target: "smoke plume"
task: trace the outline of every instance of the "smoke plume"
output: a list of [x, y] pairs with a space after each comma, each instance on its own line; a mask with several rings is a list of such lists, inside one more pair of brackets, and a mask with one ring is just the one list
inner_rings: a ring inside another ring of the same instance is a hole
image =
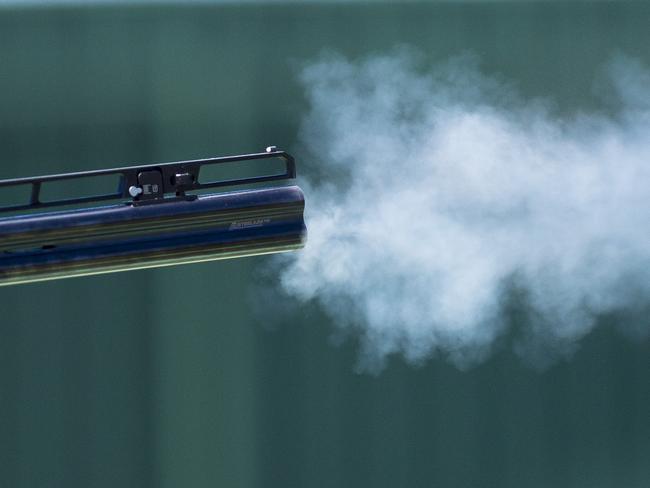
[[305, 301], [317, 301], [341, 329], [358, 333], [362, 347], [361, 367], [380, 368], [387, 356], [400, 352], [409, 362], [418, 363], [437, 353], [463, 367], [484, 359], [499, 338], [514, 334], [513, 348], [539, 365], [572, 350], [578, 341], [603, 320], [627, 322], [643, 335], [650, 329], [647, 306], [650, 296], [650, 73], [639, 62], [620, 57], [609, 64], [608, 95], [615, 95], [618, 107], [608, 114], [556, 114], [545, 101], [521, 99], [505, 82], [482, 74], [472, 57], [460, 57], [424, 70], [415, 55], [398, 53], [355, 62], [331, 55], [307, 67], [301, 75], [311, 106], [301, 134], [315, 167], [307, 188], [307, 221], [309, 236], [306, 249], [289, 258], [282, 280], [284, 291]]

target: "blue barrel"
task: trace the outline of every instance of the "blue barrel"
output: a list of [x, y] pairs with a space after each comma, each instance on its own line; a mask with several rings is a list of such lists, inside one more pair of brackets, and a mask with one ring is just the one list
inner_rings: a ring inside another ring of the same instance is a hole
[[197, 196], [193, 199], [178, 199], [147, 205], [136, 205], [129, 203], [75, 210], [26, 215], [0, 219], [0, 286], [5, 285], [86, 275], [281, 252], [301, 248], [304, 244], [306, 230], [303, 216], [304, 206], [304, 195], [298, 186], [286, 186]]

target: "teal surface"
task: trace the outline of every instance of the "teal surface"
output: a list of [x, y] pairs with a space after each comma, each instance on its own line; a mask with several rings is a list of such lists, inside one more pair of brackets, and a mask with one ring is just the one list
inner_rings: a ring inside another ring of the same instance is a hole
[[[436, 358], [415, 369], [395, 357], [379, 377], [355, 373], [355, 340], [336, 346], [331, 339], [335, 326], [315, 308], [287, 301], [287, 315], [267, 310], [264, 298], [278, 278], [264, 272], [269, 258], [254, 258], [3, 288], [0, 294], [0, 487], [127, 486], [249, 486], [496, 487], [647, 488], [650, 484], [650, 341], [630, 339], [606, 326], [589, 336], [572, 358], [540, 373], [522, 363], [506, 346], [480, 367], [463, 372]], [[384, 52], [399, 44], [415, 46], [433, 61], [470, 50], [480, 55], [485, 70], [513, 81], [525, 96], [551, 97], [566, 112], [598, 108], [599, 100], [589, 89], [612, 53], [623, 52], [650, 64], [650, 3], [600, 2], [480, 3], [389, 5], [340, 4], [161, 7], [0, 8], [0, 178], [257, 151], [272, 143], [297, 154], [302, 173], [313, 171], [296, 136], [307, 105], [297, 77], [300, 67], [328, 48], [352, 57]]]

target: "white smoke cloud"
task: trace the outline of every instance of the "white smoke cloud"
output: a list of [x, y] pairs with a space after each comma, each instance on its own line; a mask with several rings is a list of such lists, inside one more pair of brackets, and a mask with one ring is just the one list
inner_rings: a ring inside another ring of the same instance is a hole
[[[318, 166], [318, 178], [306, 183], [308, 239], [307, 248], [292, 257], [281, 279], [285, 291], [301, 299], [317, 301], [342, 329], [359, 331], [362, 347], [361, 367], [380, 368], [388, 354], [401, 353], [409, 362], [418, 363], [437, 353], [464, 367], [485, 358], [495, 341], [514, 326], [519, 337], [514, 349], [539, 364], [559, 353], [566, 353], [604, 317], [643, 307], [650, 299], [650, 72], [637, 62], [620, 57], [609, 65], [611, 93], [615, 93], [620, 105], [614, 116], [577, 114], [559, 118], [540, 101], [519, 100], [513, 89], [500, 81], [482, 74], [471, 57], [461, 57], [427, 70], [419, 69], [417, 56], [402, 52], [354, 62], [333, 55], [307, 67], [301, 76], [312, 108], [303, 126], [303, 139]], [[638, 332], [650, 330], [649, 316], [640, 313], [627, 316]]]

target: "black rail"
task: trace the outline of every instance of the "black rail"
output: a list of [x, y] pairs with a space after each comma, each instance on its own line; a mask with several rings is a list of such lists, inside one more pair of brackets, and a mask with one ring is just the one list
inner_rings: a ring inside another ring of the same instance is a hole
[[[4, 188], [31, 185], [31, 194], [28, 203], [15, 205], [0, 206], [0, 213], [28, 210], [49, 207], [64, 206], [122, 199], [131, 199], [134, 205], [165, 202], [173, 199], [191, 199], [195, 196], [184, 194], [188, 191], [241, 185], [282, 180], [295, 178], [296, 174], [295, 161], [290, 154], [271, 146], [265, 152], [241, 155], [137, 166], [69, 173], [34, 177], [0, 180], [0, 192]], [[56, 181], [79, 179], [107, 175], [121, 175], [117, 190], [111, 193], [41, 202], [40, 196], [43, 186]], [[279, 159], [284, 161], [286, 169], [283, 173], [215, 181], [200, 182], [200, 169], [206, 166], [226, 163], [250, 161], [262, 159]], [[165, 195], [174, 194], [172, 199]]]

